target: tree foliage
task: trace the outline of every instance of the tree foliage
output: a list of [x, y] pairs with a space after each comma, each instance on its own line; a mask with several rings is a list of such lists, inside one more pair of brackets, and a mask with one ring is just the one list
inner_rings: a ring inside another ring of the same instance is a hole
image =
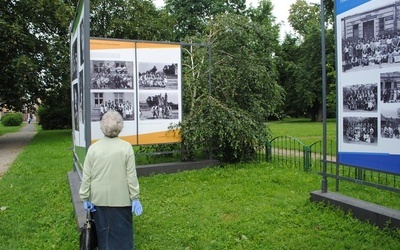
[[20, 113], [8, 113], [3, 116], [1, 120], [1, 124], [4, 126], [19, 126], [21, 125], [23, 121], [22, 114]]
[[225, 103], [210, 95], [206, 95], [198, 99], [193, 110], [192, 116], [185, 119], [182, 126], [183, 144], [188, 154], [184, 155], [189, 159], [192, 159], [190, 153], [199, 148], [208, 148], [213, 149], [214, 157], [220, 159], [225, 162], [231, 162], [244, 161], [253, 159], [254, 154], [257, 147], [263, 146], [268, 136], [267, 130], [261, 123], [254, 119], [253, 114], [248, 113], [243, 110], [236, 108], [232, 108]]
[[32, 105], [40, 99], [46, 99], [48, 89], [65, 84], [68, 79], [65, 74], [66, 70], [69, 66], [68, 33], [68, 27], [73, 11], [73, 7], [60, 0], [34, 0], [19, 1], [5, 0], [0, 6], [0, 31], [2, 35], [0, 39], [0, 55], [2, 58], [0, 65], [3, 71], [2, 81], [0, 81], [0, 105], [17, 110], [21, 110], [26, 105]]
[[191, 0], [187, 1], [175, 0], [165, 0], [166, 9], [176, 22], [175, 30], [176, 40], [184, 40], [188, 36], [193, 36], [202, 34], [211, 21], [219, 14], [233, 13], [238, 14], [245, 12], [245, 0], [232, 0], [228, 1], [224, 0]]
[[64, 129], [72, 127], [71, 99], [71, 93], [70, 82], [61, 85], [47, 91], [46, 100], [41, 105], [37, 111], [39, 116], [39, 125], [41, 125], [43, 129], [47, 130], [58, 129]]
[[285, 102], [281, 109], [285, 116], [298, 117], [302, 117], [306, 112], [306, 107], [303, 102], [301, 98], [298, 97], [302, 95], [296, 89], [296, 85], [297, 79], [301, 78], [300, 74], [302, 70], [298, 59], [300, 47], [299, 39], [289, 35], [287, 33], [277, 53], [277, 62], [279, 74], [279, 81], [281, 85], [285, 90]]
[[91, 0], [91, 36], [98, 37], [124, 39], [144, 40], [155, 41], [173, 41], [173, 36], [174, 22], [165, 10], [158, 10], [150, 0], [117, 0], [113, 1], [105, 0]]
[[[185, 80], [184, 89], [190, 94], [185, 96], [184, 103], [190, 103], [191, 108], [182, 125], [182, 132], [185, 146], [190, 149], [200, 145], [216, 149], [217, 155], [225, 161], [237, 161], [249, 159], [257, 146], [263, 145], [268, 135], [264, 122], [269, 115], [275, 112], [277, 107], [282, 104], [283, 92], [277, 82], [277, 72], [275, 62], [272, 56], [278, 43], [278, 28], [269, 21], [268, 16], [271, 16], [269, 4], [256, 9], [247, 16], [235, 14], [223, 14], [216, 16], [206, 29], [207, 39], [205, 43], [211, 44], [212, 52], [212, 74], [211, 95], [208, 83], [197, 66], [202, 65], [204, 71], [208, 67], [206, 50], [202, 49], [202, 57], [191, 50], [187, 51], [190, 55], [187, 62], [189, 79]], [[267, 13], [267, 17], [260, 17]]]
[[213, 86], [213, 95], [224, 101], [232, 108], [240, 108], [249, 113], [254, 114], [254, 119], [264, 122], [269, 115], [275, 111], [277, 106], [281, 100], [281, 90], [277, 83], [277, 71], [273, 55], [278, 42], [278, 31], [273, 25], [255, 22], [244, 16], [232, 14], [219, 16], [212, 25], [210, 30], [213, 53]]
[[[281, 65], [280, 70], [281, 83], [285, 88], [287, 95], [285, 110], [288, 115], [302, 116], [306, 115], [310, 117], [312, 121], [322, 121], [322, 75], [321, 52], [321, 39], [320, 6], [315, 4], [309, 4], [303, 0], [298, 0], [291, 6], [289, 18], [289, 22], [297, 34], [297, 37], [286, 36], [279, 53], [279, 60]], [[334, 57], [335, 53], [333, 32], [332, 25], [327, 25], [326, 36], [326, 45], [325, 49], [327, 57], [327, 62], [326, 66], [328, 79], [327, 80], [330, 100], [329, 107], [334, 110], [335, 75], [334, 62]]]

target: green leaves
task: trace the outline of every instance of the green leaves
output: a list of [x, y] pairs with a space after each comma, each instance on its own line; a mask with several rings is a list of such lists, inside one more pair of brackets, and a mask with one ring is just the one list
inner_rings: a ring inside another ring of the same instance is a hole
[[214, 149], [215, 156], [224, 161], [230, 162], [245, 161], [252, 159], [256, 147], [263, 145], [268, 135], [263, 122], [283, 103], [283, 92], [277, 81], [277, 72], [273, 54], [278, 45], [278, 28], [272, 22], [271, 3], [267, 2], [257, 9], [252, 9], [244, 14], [222, 13], [214, 17], [208, 24], [205, 29], [207, 36], [199, 34], [188, 41], [200, 41], [211, 46], [212, 78], [208, 83], [209, 63], [208, 52], [205, 48], [199, 49], [191, 47], [185, 50], [184, 59], [184, 99], [185, 109], [185, 119], [182, 124], [182, 134], [185, 146], [189, 149], [201, 147]]
[[189, 1], [171, 0], [165, 0], [166, 9], [176, 21], [176, 33], [177, 41], [185, 37], [193, 36], [201, 34], [206, 34], [205, 29], [213, 19], [220, 14], [229, 13], [237, 13], [235, 14], [243, 13], [245, 9], [245, 0], [233, 0], [229, 1], [221, 0], [193, 0]]
[[[0, 83], [0, 102], [2, 106], [7, 106], [16, 110], [20, 110], [25, 105], [33, 105], [39, 97], [44, 101], [47, 99], [43, 88], [50, 89], [55, 85], [58, 85], [63, 79], [66, 84], [69, 80], [69, 75], [67, 70], [69, 67], [69, 49], [67, 45], [68, 37], [68, 28], [73, 12], [73, 7], [60, 0], [20, 1], [14, 1], [8, 0], [0, 8], [1, 13], [0, 20], [1, 25], [0, 29], [2, 36], [0, 39], [0, 55], [2, 59], [0, 63], [0, 68], [4, 69], [2, 81]], [[48, 65], [53, 65], [56, 59], [60, 62], [53, 68]]]
[[91, 36], [96, 37], [105, 37], [123, 39], [148, 40], [151, 41], [173, 41], [174, 21], [164, 10], [157, 10], [153, 3], [147, 0], [119, 0], [115, 1], [103, 0], [91, 0]]
[[23, 121], [22, 114], [20, 113], [8, 113], [10, 114], [5, 114], [1, 119], [1, 124], [5, 126], [19, 126], [21, 125]]
[[[280, 82], [285, 89], [286, 93], [286, 100], [284, 108], [285, 114], [289, 116], [300, 117], [306, 116], [310, 117], [312, 121], [322, 121], [322, 74], [321, 55], [321, 34], [320, 11], [320, 6], [315, 4], [310, 4], [303, 0], [299, 0], [291, 5], [289, 21], [297, 36], [291, 36], [287, 35], [281, 46], [281, 50], [277, 53], [277, 57], [281, 66], [279, 69], [280, 73]], [[335, 111], [335, 66], [335, 52], [332, 23], [328, 23], [326, 33], [326, 40], [327, 76], [328, 93], [330, 102], [328, 107], [333, 115]], [[327, 22], [333, 20], [328, 18]]]
[[235, 109], [228, 106], [211, 96], [208, 96], [199, 101], [196, 106], [192, 116], [182, 123], [182, 135], [184, 139], [185, 146], [192, 149], [202, 147], [214, 149], [217, 157], [226, 162], [231, 162], [251, 160], [255, 152], [255, 147], [263, 145], [267, 137], [267, 132], [265, 128], [249, 116], [242, 110]]

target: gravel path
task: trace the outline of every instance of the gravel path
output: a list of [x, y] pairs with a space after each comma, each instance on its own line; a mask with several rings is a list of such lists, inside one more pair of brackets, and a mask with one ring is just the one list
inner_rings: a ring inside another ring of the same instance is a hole
[[29, 123], [31, 124], [26, 123], [26, 125], [18, 132], [10, 133], [0, 136], [0, 178], [6, 172], [13, 162], [17, 157], [23, 150], [25, 146], [29, 144], [30, 140], [36, 135], [35, 123]]

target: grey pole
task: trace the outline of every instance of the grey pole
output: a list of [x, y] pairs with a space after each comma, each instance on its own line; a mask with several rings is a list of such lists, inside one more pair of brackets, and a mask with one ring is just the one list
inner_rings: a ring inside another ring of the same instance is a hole
[[323, 177], [321, 185], [321, 189], [323, 193], [327, 193], [327, 175], [326, 177], [327, 170], [327, 161], [326, 163], [327, 157], [327, 120], [326, 97], [326, 53], [325, 48], [326, 50], [325, 39], [325, 17], [324, 0], [321, 0], [321, 4], [320, 8], [321, 12], [321, 53], [322, 75], [322, 84], [323, 92], [322, 90], [323, 99], [322, 97], [323, 103], [322, 107], [323, 109]]
[[91, 103], [90, 98], [91, 100], [90, 89], [90, 0], [86, 0], [84, 4], [84, 14], [83, 12], [84, 18], [83, 20], [84, 24], [84, 79], [85, 87], [84, 85], [85, 91], [84, 109], [85, 121], [85, 129], [86, 153], [88, 149], [91, 144]]

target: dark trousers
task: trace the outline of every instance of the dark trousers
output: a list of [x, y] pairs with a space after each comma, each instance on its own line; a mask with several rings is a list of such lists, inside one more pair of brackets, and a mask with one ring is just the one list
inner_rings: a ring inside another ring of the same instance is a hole
[[131, 207], [108, 207], [96, 206], [96, 212], [93, 213], [96, 225], [96, 229], [98, 238], [98, 242], [99, 250], [134, 250], [133, 237], [133, 225], [132, 218]]

